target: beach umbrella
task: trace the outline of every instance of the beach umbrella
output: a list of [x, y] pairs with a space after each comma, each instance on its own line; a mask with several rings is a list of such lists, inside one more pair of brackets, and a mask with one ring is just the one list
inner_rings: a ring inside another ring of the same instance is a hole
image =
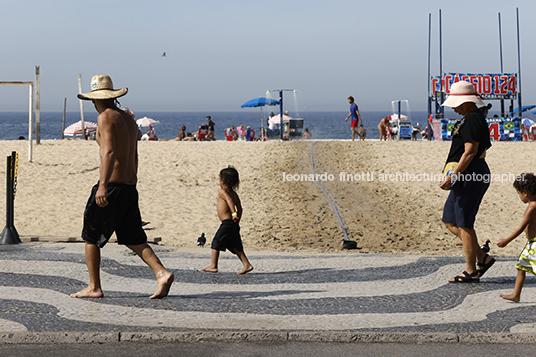
[[524, 120], [523, 118], [522, 124], [523, 122], [523, 126], [530, 128], [531, 126], [536, 124], [536, 122], [535, 122], [530, 119], [525, 118]]
[[241, 108], [254, 107], [261, 107], [261, 139], [263, 139], [264, 132], [263, 127], [264, 129], [263, 122], [263, 112], [262, 107], [265, 106], [272, 106], [279, 105], [280, 101], [274, 99], [262, 97], [259, 97], [248, 101], [241, 106]]
[[[399, 119], [398, 114], [395, 113], [390, 115], [391, 119], [390, 119], [391, 121], [396, 120], [398, 120]], [[406, 120], [409, 118], [405, 115], [401, 114], [400, 116], [400, 120]]]
[[159, 124], [159, 122], [153, 119], [146, 117], [142, 117], [144, 118], [137, 119], [136, 122], [138, 126], [147, 127], [147, 126], [151, 126]]
[[[281, 123], [280, 114], [279, 114], [271, 117], [268, 121], [269, 124], [279, 124]], [[287, 123], [293, 118], [289, 116], [284, 114], [283, 117], [283, 123]]]
[[521, 108], [521, 112], [519, 107], [514, 109], [514, 113], [524, 112], [532, 109], [536, 107], [536, 105], [529, 105], [527, 106], [522, 106]]
[[279, 101], [274, 99], [262, 97], [261, 97], [250, 100], [242, 105], [241, 108], [252, 107], [257, 107], [279, 105], [280, 103]]
[[[79, 121], [69, 126], [64, 130], [64, 134], [67, 135], [82, 135], [82, 132], [81, 121]], [[84, 124], [85, 129], [86, 133], [91, 133], [96, 131], [97, 129], [97, 124], [93, 122], [85, 121]]]

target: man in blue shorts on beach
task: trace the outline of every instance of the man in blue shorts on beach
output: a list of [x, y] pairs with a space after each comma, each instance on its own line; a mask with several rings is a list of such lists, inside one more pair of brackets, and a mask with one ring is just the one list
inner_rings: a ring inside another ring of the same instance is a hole
[[354, 99], [352, 96], [348, 96], [348, 101], [350, 105], [350, 112], [346, 119], [344, 120], [347, 121], [351, 116], [351, 123], [352, 141], [355, 141], [356, 131], [360, 120], [362, 122], [358, 109], [358, 106], [355, 104]]
[[166, 270], [147, 242], [147, 237], [143, 229], [138, 202], [138, 193], [136, 188], [138, 163], [137, 142], [138, 128], [132, 116], [118, 108], [115, 99], [127, 94], [128, 88], [114, 90], [111, 78], [106, 75], [96, 75], [91, 80], [91, 92], [77, 95], [79, 99], [91, 100], [99, 113], [96, 140], [100, 148], [100, 180], [93, 188], [84, 213], [84, 224], [82, 236], [85, 242], [86, 262], [89, 274], [89, 282], [88, 287], [70, 296], [74, 298], [99, 298], [104, 296], [100, 279], [100, 249], [105, 246], [111, 236], [115, 232], [119, 244], [125, 245], [136, 253], [147, 264], [151, 267], [157, 277], [157, 291], [150, 298], [162, 298], [168, 295], [174, 276]]

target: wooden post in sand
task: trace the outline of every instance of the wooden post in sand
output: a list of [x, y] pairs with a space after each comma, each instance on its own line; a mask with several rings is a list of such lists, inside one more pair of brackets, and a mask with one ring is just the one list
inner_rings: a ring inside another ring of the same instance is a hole
[[[82, 135], [84, 139], [87, 139], [86, 135], [85, 126], [84, 115], [83, 102], [80, 98], [80, 107], [81, 121], [81, 125]], [[83, 93], [82, 92], [82, 83], [81, 74], [78, 74], [78, 80], [79, 90], [79, 94]]]
[[62, 139], [64, 139], [64, 134], [66, 118], [66, 104], [67, 98], [64, 98], [64, 102], [63, 115], [62, 134]]

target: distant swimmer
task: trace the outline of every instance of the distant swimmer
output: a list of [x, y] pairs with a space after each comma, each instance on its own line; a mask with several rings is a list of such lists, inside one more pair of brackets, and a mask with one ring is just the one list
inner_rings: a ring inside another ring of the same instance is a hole
[[166, 53], [165, 51], [162, 55], [162, 57], [167, 57], [166, 54]]

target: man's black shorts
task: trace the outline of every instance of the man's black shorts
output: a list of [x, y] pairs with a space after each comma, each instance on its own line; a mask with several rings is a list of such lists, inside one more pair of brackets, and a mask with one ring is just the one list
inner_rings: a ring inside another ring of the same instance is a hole
[[142, 229], [141, 216], [138, 203], [138, 193], [135, 185], [131, 184], [116, 182], [109, 182], [107, 186], [108, 190], [107, 199], [109, 204], [105, 207], [100, 207], [96, 204], [95, 197], [99, 185], [98, 183], [93, 187], [84, 212], [84, 224], [82, 237], [86, 242], [94, 244], [101, 248], [106, 244], [113, 233], [115, 232], [119, 244], [128, 245], [135, 245], [142, 244], [147, 242], [147, 237], [144, 230]]

